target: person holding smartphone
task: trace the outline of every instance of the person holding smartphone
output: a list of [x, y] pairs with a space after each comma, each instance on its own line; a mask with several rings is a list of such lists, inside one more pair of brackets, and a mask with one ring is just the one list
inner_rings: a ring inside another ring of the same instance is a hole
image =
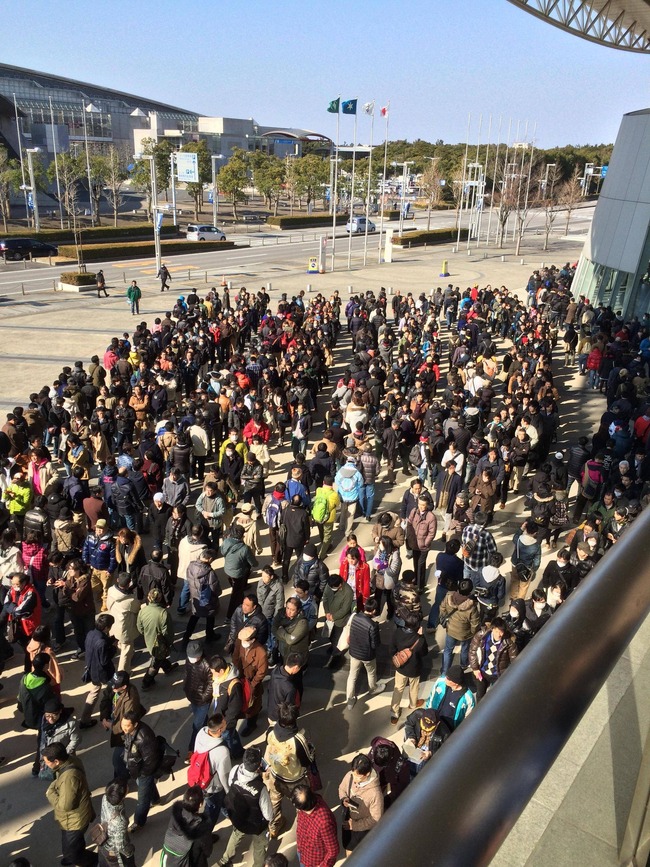
[[348, 857], [369, 831], [377, 824], [384, 812], [383, 794], [379, 777], [368, 757], [360, 754], [353, 759], [351, 769], [344, 777], [339, 787], [339, 795], [343, 808], [342, 842]]

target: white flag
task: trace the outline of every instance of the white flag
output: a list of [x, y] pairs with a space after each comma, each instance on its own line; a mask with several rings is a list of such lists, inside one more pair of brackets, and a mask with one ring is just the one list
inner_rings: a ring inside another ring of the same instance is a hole
[[375, 100], [371, 101], [373, 102], [368, 102], [363, 105], [363, 110], [365, 114], [372, 116], [374, 113]]

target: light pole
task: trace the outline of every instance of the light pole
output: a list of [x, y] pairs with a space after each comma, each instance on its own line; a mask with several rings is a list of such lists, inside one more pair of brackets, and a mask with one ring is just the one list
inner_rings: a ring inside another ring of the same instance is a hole
[[404, 163], [394, 162], [391, 164], [395, 167], [401, 166], [403, 170], [402, 179], [402, 184], [400, 200], [400, 212], [398, 233], [400, 237], [402, 236], [404, 216], [405, 201], [407, 174], [407, 169], [409, 165], [413, 164], [413, 161], [405, 161]]
[[222, 154], [211, 154], [212, 178], [213, 208], [213, 225], [216, 226], [218, 217], [218, 203], [217, 174], [217, 161], [225, 158]]
[[33, 154], [41, 152], [39, 147], [34, 148], [27, 148], [26, 150], [32, 197], [34, 220], [34, 227], [36, 232], [40, 231], [40, 225], [36, 187], [33, 162]]
[[100, 113], [99, 109], [91, 103], [88, 104], [82, 103], [83, 110], [82, 112], [84, 136], [88, 185], [89, 199], [89, 210], [91, 221], [91, 225], [95, 225], [95, 218], [93, 206], [92, 187], [91, 173], [89, 155], [89, 149], [86, 118], [86, 112], [95, 113]]
[[157, 203], [157, 185], [155, 159], [153, 154], [144, 154], [140, 153], [134, 155], [134, 159], [141, 159], [149, 161], [151, 176], [151, 194], [155, 252], [156, 264], [156, 271], [159, 272], [161, 267], [161, 253], [160, 232], [159, 217]]
[[[431, 189], [428, 194], [428, 208], [427, 231], [431, 230], [430, 229], [431, 208], [432, 200], [432, 194]], [[429, 161], [430, 159], [432, 167], [441, 157], [426, 157]], [[435, 184], [439, 179], [432, 174], [432, 179]], [[436, 192], [439, 193], [439, 190]]]

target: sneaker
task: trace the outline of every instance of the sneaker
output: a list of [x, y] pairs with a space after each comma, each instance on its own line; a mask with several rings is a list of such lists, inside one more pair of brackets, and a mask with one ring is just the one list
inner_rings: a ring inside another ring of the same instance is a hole
[[437, 630], [437, 627], [433, 627], [427, 626], [425, 631], [427, 635], [428, 634], [435, 634]]
[[369, 696], [374, 696], [381, 693], [385, 691], [386, 687], [386, 683], [377, 683], [375, 687], [369, 692]]
[[419, 699], [416, 703], [416, 709], [422, 708], [425, 704], [425, 700], [423, 699]]
[[211, 642], [215, 642], [215, 643], [219, 641], [221, 637], [221, 633], [215, 632], [212, 633], [206, 636], [206, 641]]
[[391, 716], [390, 721], [391, 725], [397, 725], [399, 720], [399, 714], [395, 716]]
[[98, 721], [96, 719], [92, 719], [87, 721], [83, 721], [79, 724], [80, 729], [89, 729], [95, 726], [96, 726]]
[[173, 662], [170, 668], [163, 673], [166, 675], [172, 674], [172, 670], [173, 671], [179, 667], [179, 663], [177, 662]]
[[81, 650], [77, 650], [73, 655], [74, 660], [75, 659], [81, 659], [85, 657], [85, 651]]
[[351, 698], [347, 700], [346, 707], [349, 710], [353, 709], [355, 705], [357, 700], [356, 697], [351, 697]]
[[186, 612], [186, 608], [177, 608], [177, 613], [181, 615], [184, 615]]
[[134, 821], [129, 825], [128, 829], [129, 833], [135, 833], [142, 829], [143, 826]]

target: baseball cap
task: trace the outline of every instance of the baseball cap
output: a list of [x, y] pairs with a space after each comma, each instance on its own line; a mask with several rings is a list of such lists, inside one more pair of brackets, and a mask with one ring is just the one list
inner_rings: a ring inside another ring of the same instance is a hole
[[127, 671], [122, 670], [116, 672], [112, 678], [110, 683], [113, 689], [120, 688], [124, 686], [128, 686], [130, 680], [130, 676]]
[[106, 528], [107, 524], [107, 523], [106, 519], [101, 518], [96, 521], [96, 528], [100, 528], [101, 529]]

